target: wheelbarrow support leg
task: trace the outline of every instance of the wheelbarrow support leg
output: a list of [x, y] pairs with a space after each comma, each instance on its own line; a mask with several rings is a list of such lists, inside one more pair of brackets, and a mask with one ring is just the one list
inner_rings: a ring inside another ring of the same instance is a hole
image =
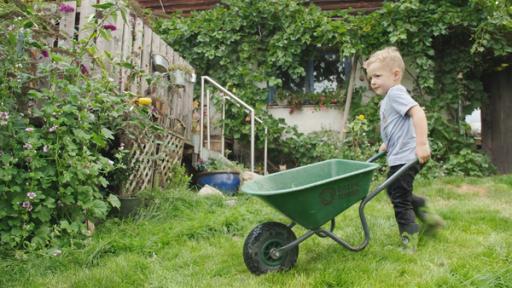
[[360, 245], [356, 246], [352, 246], [345, 241], [339, 238], [334, 234], [330, 231], [320, 229], [317, 231], [326, 235], [342, 246], [351, 251], [357, 252], [362, 250], [368, 245], [370, 238], [370, 234], [364, 211], [365, 205], [382, 191], [384, 190], [399, 177], [412, 166], [416, 164], [417, 160], [405, 165], [378, 187], [364, 198], [361, 202], [359, 208], [359, 213], [362, 226], [364, 233], [364, 240]]

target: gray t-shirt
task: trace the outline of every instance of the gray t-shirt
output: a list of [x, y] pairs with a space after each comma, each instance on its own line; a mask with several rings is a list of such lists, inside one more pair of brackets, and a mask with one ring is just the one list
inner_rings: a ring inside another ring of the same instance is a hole
[[387, 161], [389, 166], [391, 166], [408, 163], [416, 159], [416, 136], [412, 120], [407, 113], [409, 109], [419, 104], [412, 99], [404, 86], [400, 85], [396, 85], [389, 90], [380, 104], [381, 133], [381, 137], [387, 148]]

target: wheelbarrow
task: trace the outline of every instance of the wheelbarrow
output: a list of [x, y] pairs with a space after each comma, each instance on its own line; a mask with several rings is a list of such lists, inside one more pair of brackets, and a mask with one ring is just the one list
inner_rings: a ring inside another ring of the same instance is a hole
[[[347, 249], [355, 252], [363, 250], [369, 243], [370, 235], [364, 211], [365, 205], [418, 161], [417, 160], [405, 165], [370, 193], [368, 193], [373, 172], [381, 166], [373, 162], [386, 154], [382, 152], [375, 155], [365, 162], [339, 159], [328, 160], [264, 176], [247, 183], [241, 187], [241, 191], [258, 197], [293, 221], [288, 225], [277, 222], [266, 222], [255, 227], [246, 238], [243, 249], [244, 261], [250, 272], [257, 275], [274, 271], [283, 271], [292, 268], [297, 261], [300, 243], [314, 235], [324, 238], [328, 237]], [[360, 200], [359, 214], [364, 234], [364, 239], [362, 243], [356, 246], [351, 245], [333, 233], [335, 226], [335, 217], [350, 207]], [[305, 234], [297, 238], [292, 229], [297, 224], [309, 230]], [[327, 231], [321, 227], [330, 221], [330, 227]]]

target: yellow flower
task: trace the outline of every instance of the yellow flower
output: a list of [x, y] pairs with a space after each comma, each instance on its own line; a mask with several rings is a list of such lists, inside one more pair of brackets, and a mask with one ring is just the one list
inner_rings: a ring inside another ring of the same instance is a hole
[[138, 98], [137, 100], [137, 104], [141, 106], [150, 105], [152, 104], [152, 100], [151, 98], [143, 97], [142, 98]]
[[361, 121], [364, 121], [365, 120], [365, 116], [362, 114], [361, 114], [357, 116], [357, 119]]

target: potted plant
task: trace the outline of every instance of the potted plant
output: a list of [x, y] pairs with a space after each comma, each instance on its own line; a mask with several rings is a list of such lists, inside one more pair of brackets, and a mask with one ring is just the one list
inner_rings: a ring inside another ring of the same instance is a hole
[[125, 143], [115, 143], [119, 145], [115, 150], [114, 158], [116, 159], [115, 164], [115, 168], [111, 171], [107, 177], [109, 178], [109, 184], [108, 189], [110, 193], [116, 196], [119, 201], [119, 205], [112, 211], [114, 215], [120, 218], [126, 218], [133, 215], [142, 204], [141, 198], [136, 195], [135, 190], [131, 190], [127, 187], [127, 183], [131, 170], [128, 163], [130, 155], [129, 154], [130, 147], [125, 147]]
[[207, 185], [214, 187], [227, 195], [233, 195], [237, 192], [240, 185], [240, 173], [244, 168], [240, 165], [229, 161], [225, 159], [219, 159], [211, 158], [207, 161], [199, 160], [196, 166], [196, 171], [199, 172], [196, 176], [196, 182], [200, 187]]

